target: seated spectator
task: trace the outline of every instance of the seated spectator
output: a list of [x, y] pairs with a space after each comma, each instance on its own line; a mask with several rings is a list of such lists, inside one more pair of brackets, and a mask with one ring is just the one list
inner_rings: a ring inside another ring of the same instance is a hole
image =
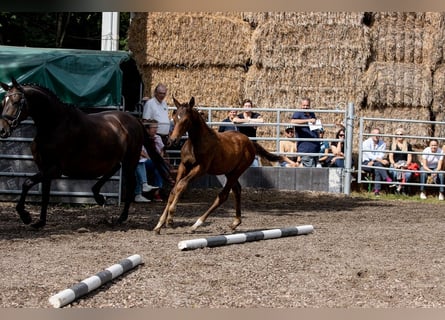
[[408, 152], [413, 151], [411, 145], [404, 137], [404, 128], [398, 128], [395, 132], [396, 137], [392, 139], [392, 142], [390, 150], [395, 152], [389, 152], [389, 159], [391, 169], [390, 174], [393, 180], [401, 183], [396, 187], [395, 193], [399, 194], [402, 193], [406, 193], [404, 183], [410, 181], [412, 174], [412, 172], [408, 170], [406, 171], [399, 171], [394, 169], [407, 169], [412, 162], [412, 154]]
[[140, 159], [135, 172], [136, 177], [135, 198], [135, 202], [141, 203], [142, 202], [152, 202], [143, 196], [141, 192], [149, 192], [155, 189], [158, 189], [158, 187], [152, 186], [147, 183], [147, 173], [145, 165], [146, 162], [149, 158], [148, 153], [143, 145], [141, 152]]
[[[442, 149], [439, 148], [437, 139], [431, 139], [428, 147], [424, 149], [421, 158], [420, 188], [421, 193], [420, 194], [420, 199], [427, 199], [425, 191], [425, 185], [429, 176], [430, 178], [430, 183], [439, 183], [442, 185], [444, 184], [444, 174], [436, 172], [442, 170], [443, 162], [444, 155]], [[439, 200], [444, 200], [444, 186], [440, 186], [439, 189]]]
[[[280, 140], [279, 147], [280, 154], [286, 155], [284, 154], [288, 153], [296, 153], [297, 151], [296, 145], [295, 141], [285, 140]], [[293, 162], [289, 163], [288, 161], [284, 161], [280, 163], [280, 166], [285, 167], [295, 167], [299, 165], [300, 163], [297, 156], [293, 155], [286, 157]], [[295, 132], [293, 127], [291, 126], [290, 126], [285, 129], [284, 134], [285, 138], [290, 138], [288, 139], [294, 138], [294, 136]]]
[[[331, 153], [331, 149], [328, 141], [323, 141], [318, 142], [320, 143], [320, 155], [318, 161], [318, 167], [328, 167], [329, 165], [329, 159], [332, 157], [328, 155]], [[319, 131], [319, 138], [324, 138], [324, 135], [325, 131], [322, 127]]]
[[363, 167], [363, 170], [374, 174], [374, 178], [375, 182], [374, 193], [376, 197], [380, 196], [381, 185], [380, 181], [392, 182], [392, 180], [389, 176], [387, 170], [383, 168], [388, 166], [389, 162], [385, 157], [386, 144], [380, 137], [380, 129], [375, 128], [371, 130], [372, 136], [364, 141], [362, 145], [363, 152], [362, 159], [362, 165], [372, 167]]
[[[160, 190], [163, 186], [163, 179], [160, 173], [156, 167], [153, 161], [149, 158], [145, 162], [145, 166], [147, 171], [152, 178], [153, 184], [157, 190], [155, 192], [153, 196], [154, 201], [158, 202], [162, 202], [163, 200], [160, 194]], [[154, 119], [149, 119], [144, 121], [144, 125], [151, 139], [155, 146], [158, 153], [162, 156], [164, 156], [164, 144], [162, 139], [157, 133], [158, 125], [158, 121]]]
[[221, 121], [223, 122], [227, 122], [229, 124], [219, 126], [218, 131], [218, 132], [233, 131], [237, 131], [237, 127], [234, 125], [233, 124], [233, 120], [236, 116], [236, 110], [230, 110], [228, 113], [228, 117]]
[[345, 159], [344, 150], [345, 130], [346, 129], [342, 128], [337, 131], [335, 138], [341, 140], [339, 141], [332, 141], [331, 144], [331, 151], [333, 155], [329, 160], [329, 166], [331, 167], [335, 167], [344, 168], [344, 163]]

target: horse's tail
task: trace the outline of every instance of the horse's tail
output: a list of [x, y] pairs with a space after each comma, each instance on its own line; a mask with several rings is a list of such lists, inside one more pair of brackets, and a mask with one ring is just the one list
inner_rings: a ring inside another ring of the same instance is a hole
[[252, 141], [255, 148], [255, 151], [256, 155], [257, 155], [268, 160], [268, 161], [275, 162], [280, 162], [285, 161], [283, 156], [281, 155], [277, 155], [269, 152], [258, 143], [253, 141]]
[[169, 163], [160, 155], [156, 148], [155, 142], [143, 127], [144, 137], [143, 143], [151, 160], [153, 161], [154, 165], [159, 172], [163, 179], [168, 182], [172, 187], [175, 182], [171, 174], [171, 167]]

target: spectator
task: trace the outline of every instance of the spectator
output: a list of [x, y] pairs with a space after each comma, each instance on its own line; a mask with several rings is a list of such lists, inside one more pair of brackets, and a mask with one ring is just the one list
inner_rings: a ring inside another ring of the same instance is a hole
[[[286, 140], [280, 140], [279, 147], [280, 154], [286, 155], [284, 154], [289, 153], [297, 153], [296, 144], [294, 141]], [[297, 156], [293, 155], [291, 155], [286, 157], [294, 163], [289, 163], [288, 161], [284, 161], [280, 163], [280, 166], [285, 167], [294, 167], [299, 166], [300, 163]], [[285, 129], [284, 134], [285, 138], [290, 139], [294, 138], [294, 132], [295, 134], [294, 127], [290, 126]]]
[[237, 131], [237, 127], [234, 125], [233, 124], [233, 120], [236, 116], [236, 110], [231, 110], [228, 112], [228, 116], [221, 122], [229, 123], [231, 124], [223, 125], [219, 126], [218, 132], [233, 131]]
[[[153, 184], [156, 188], [153, 197], [154, 201], [159, 202], [163, 201], [163, 200], [160, 194], [160, 190], [163, 186], [163, 179], [160, 173], [156, 167], [153, 161], [149, 158], [145, 162], [146, 171], [152, 178]], [[164, 144], [161, 138], [157, 133], [158, 127], [158, 121], [154, 119], [150, 119], [143, 122], [149, 135], [155, 145], [157, 152], [162, 156], [164, 156]]]
[[341, 140], [339, 141], [332, 141], [331, 144], [331, 151], [333, 155], [330, 159], [329, 162], [329, 166], [331, 167], [335, 167], [344, 168], [345, 154], [344, 155], [345, 135], [345, 130], [346, 129], [342, 128], [337, 131], [335, 138]]
[[427, 181], [427, 177], [430, 177], [431, 183], [439, 182], [441, 185], [439, 188], [439, 200], [444, 200], [444, 185], [444, 173], [439, 173], [436, 171], [441, 171], [443, 164], [443, 150], [438, 147], [438, 139], [431, 139], [429, 143], [429, 147], [425, 148], [421, 157], [422, 162], [421, 163], [420, 186], [420, 199], [427, 199], [425, 191], [425, 184]]
[[405, 170], [412, 162], [412, 154], [408, 152], [413, 152], [411, 144], [404, 138], [404, 128], [398, 128], [395, 132], [396, 137], [392, 139], [391, 150], [397, 152], [389, 152], [389, 159], [391, 169], [390, 174], [393, 180], [401, 183], [396, 187], [395, 193], [399, 194], [402, 193], [406, 193], [404, 183], [409, 182], [411, 178], [412, 172], [408, 170], [406, 171], [399, 171], [394, 169]]
[[161, 137], [165, 146], [167, 144], [170, 127], [170, 122], [168, 110], [168, 106], [164, 99], [165, 99], [167, 93], [167, 89], [165, 85], [160, 83], [155, 88], [154, 92], [154, 96], [150, 99], [144, 104], [142, 118], [146, 120], [150, 119], [154, 119], [158, 121], [159, 126], [157, 134]]
[[386, 144], [380, 137], [380, 129], [375, 128], [371, 130], [372, 136], [364, 141], [363, 140], [362, 147], [363, 151], [362, 158], [362, 165], [371, 167], [373, 168], [365, 167], [362, 169], [366, 172], [374, 173], [375, 186], [374, 191], [375, 196], [380, 196], [381, 184], [379, 181], [383, 181], [392, 182], [392, 180], [389, 176], [387, 170], [383, 168], [388, 166], [389, 162], [385, 157]]
[[[243, 100], [243, 105], [244, 111], [233, 118], [233, 123], [242, 124], [246, 124], [263, 123], [264, 121], [260, 113], [258, 113], [251, 110], [254, 106], [250, 99]], [[256, 136], [257, 126], [251, 125], [247, 125], [243, 126], [239, 126], [238, 131], [242, 133], [251, 138]], [[259, 160], [256, 155], [251, 167], [259, 167]]]
[[[315, 139], [319, 138], [319, 134], [318, 130], [311, 130], [310, 125], [315, 125], [317, 119], [313, 112], [297, 111], [292, 115], [291, 123], [299, 125], [295, 127], [295, 133], [298, 138], [311, 139]], [[297, 148], [298, 152], [305, 153], [320, 153], [320, 145], [319, 141], [297, 141]], [[319, 155], [301, 155], [301, 162], [302, 166], [307, 167], [315, 167], [317, 166]], [[311, 105], [311, 102], [309, 98], [303, 98], [301, 101], [301, 109], [310, 109]]]
[[147, 173], [146, 169], [145, 164], [149, 158], [148, 153], [143, 145], [141, 152], [140, 159], [135, 172], [136, 177], [135, 198], [135, 202], [141, 203], [142, 202], [152, 202], [143, 196], [141, 192], [149, 192], [155, 189], [158, 189], [158, 187], [152, 186], [147, 183]]
[[[329, 153], [331, 153], [331, 149], [328, 141], [324, 140], [323, 140], [319, 142], [320, 144], [320, 154], [318, 161], [318, 165], [316, 166], [323, 167], [328, 167], [330, 164], [329, 159], [330, 161], [331, 156], [329, 156]], [[319, 138], [323, 139], [325, 131], [322, 127], [320, 130], [319, 128]]]

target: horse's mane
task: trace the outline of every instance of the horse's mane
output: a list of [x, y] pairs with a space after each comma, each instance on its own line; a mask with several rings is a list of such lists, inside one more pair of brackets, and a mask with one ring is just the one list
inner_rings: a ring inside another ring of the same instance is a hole
[[32, 87], [30, 88], [36, 89], [41, 91], [48, 96], [57, 103], [71, 108], [78, 108], [73, 104], [66, 103], [61, 100], [58, 95], [55, 94], [52, 90], [48, 88], [35, 83], [27, 83], [22, 85], [23, 86]]

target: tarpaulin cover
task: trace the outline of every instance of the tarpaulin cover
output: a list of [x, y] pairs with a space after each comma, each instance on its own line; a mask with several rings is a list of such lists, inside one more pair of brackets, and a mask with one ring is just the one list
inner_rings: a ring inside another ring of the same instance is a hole
[[[52, 90], [63, 102], [76, 105], [80, 107], [105, 106], [122, 106], [122, 71], [119, 65], [130, 58], [130, 53], [122, 51], [110, 51], [42, 48], [0, 46], [0, 81], [10, 84], [13, 76], [20, 84], [34, 83]], [[0, 97], [3, 97], [4, 92], [0, 87]]]

